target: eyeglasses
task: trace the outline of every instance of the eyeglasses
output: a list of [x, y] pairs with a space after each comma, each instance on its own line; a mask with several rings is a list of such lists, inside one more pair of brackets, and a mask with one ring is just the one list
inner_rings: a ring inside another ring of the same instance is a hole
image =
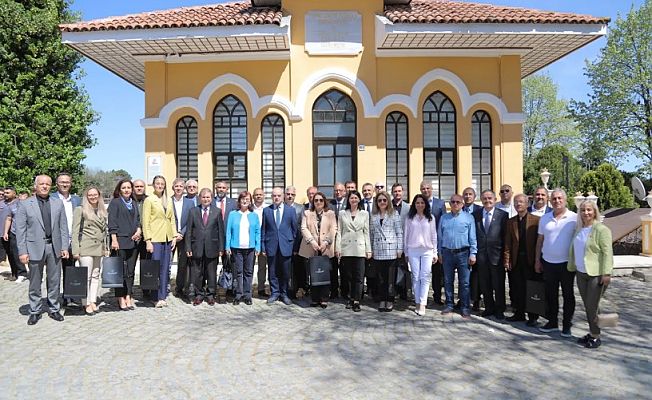
[[448, 202], [451, 204], [463, 204], [463, 201], [456, 200], [452, 200]]
[[320, 202], [324, 202], [324, 199], [316, 198], [314, 199], [313, 200], [314, 203]]
[[377, 199], [377, 202], [380, 203], [386, 203], [387, 201], [388, 200], [384, 198], [381, 198]]
[[296, 194], [292, 193], [285, 193], [286, 196], [296, 196]]
[[378, 185], [374, 187], [377, 189], [382, 189], [385, 187], [383, 186], [378, 186]]
[[505, 190], [500, 190], [500, 193], [508, 193], [511, 191], [508, 189], [503, 189]]

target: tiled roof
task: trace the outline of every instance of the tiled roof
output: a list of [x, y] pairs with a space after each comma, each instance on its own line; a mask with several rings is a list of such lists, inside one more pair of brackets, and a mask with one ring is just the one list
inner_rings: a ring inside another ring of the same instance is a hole
[[605, 24], [609, 22], [609, 18], [591, 16], [578, 14], [544, 11], [515, 7], [510, 7], [488, 4], [458, 1], [436, 0], [412, 0], [410, 4], [389, 6], [385, 7], [385, 16], [393, 23], [528, 23]]
[[249, 1], [232, 3], [179, 8], [160, 11], [156, 11], [106, 18], [84, 22], [60, 25], [60, 29], [64, 32], [71, 32], [142, 29], [198, 27], [215, 26], [281, 24], [282, 13], [279, 7], [252, 7]]

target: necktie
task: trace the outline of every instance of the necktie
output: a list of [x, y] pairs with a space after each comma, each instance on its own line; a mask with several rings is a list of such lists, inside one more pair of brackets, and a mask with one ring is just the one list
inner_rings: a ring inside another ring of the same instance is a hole
[[221, 208], [221, 212], [223, 220], [224, 220], [225, 216], [225, 211], [226, 207], [225, 202], [226, 204], [226, 198], [223, 198], [221, 201], [222, 204]]
[[277, 206], [275, 212], [275, 218], [276, 226], [279, 227], [280, 225], [281, 216], [280, 211], [280, 206]]
[[491, 216], [489, 212], [485, 212], [484, 224], [484, 228], [485, 232], [488, 232], [490, 226], [491, 220]]
[[205, 227], [206, 226], [208, 222], [208, 210], [209, 209], [205, 208], [203, 210], [202, 220]]
[[369, 200], [364, 201], [366, 202], [366, 210], [369, 214], [371, 211], [371, 204]]

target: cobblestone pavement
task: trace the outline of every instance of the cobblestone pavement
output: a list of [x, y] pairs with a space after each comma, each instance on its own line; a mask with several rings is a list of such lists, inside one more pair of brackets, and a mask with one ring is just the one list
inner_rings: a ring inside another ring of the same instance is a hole
[[100, 314], [88, 318], [79, 308], [67, 309], [62, 324], [44, 316], [36, 326], [27, 326], [27, 282], [20, 284], [0, 279], [1, 350], [0, 357], [0, 399], [98, 399], [251, 399], [255, 398], [324, 399], [531, 398], [554, 399], [650, 399], [652, 389], [651, 284], [628, 278], [617, 278], [607, 292], [603, 310], [620, 312], [621, 325], [604, 331], [602, 348], [587, 350], [574, 343], [588, 328], [579, 295], [572, 340], [560, 338], [559, 334], [542, 334], [522, 323], [510, 324], [474, 316], [467, 322], [458, 315], [442, 317], [437, 309], [429, 308], [425, 317], [417, 317], [403, 302], [393, 313], [379, 313], [367, 303], [359, 314], [345, 309], [343, 303], [333, 303], [325, 310], [310, 308], [302, 299], [291, 306], [269, 305], [255, 298], [253, 306], [239, 305], [192, 306], [172, 297], [166, 309], [157, 309], [142, 301], [134, 311], [121, 312], [105, 290]]

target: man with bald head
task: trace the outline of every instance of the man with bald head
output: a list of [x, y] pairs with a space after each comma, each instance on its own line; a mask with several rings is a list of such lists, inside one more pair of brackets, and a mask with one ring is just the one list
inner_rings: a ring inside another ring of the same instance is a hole
[[46, 175], [38, 175], [35, 180], [34, 185], [35, 195], [20, 203], [16, 215], [16, 233], [18, 253], [20, 262], [24, 264], [29, 264], [30, 277], [29, 290], [29, 302], [30, 314], [27, 325], [34, 325], [40, 320], [42, 306], [41, 291], [44, 265], [46, 266], [47, 282], [48, 315], [56, 321], [63, 321], [64, 317], [60, 313], [59, 297], [61, 273], [61, 258], [66, 259], [70, 256], [68, 252], [69, 234], [68, 225], [63, 201], [56, 196], [50, 196], [50, 191], [52, 184], [52, 179]]

